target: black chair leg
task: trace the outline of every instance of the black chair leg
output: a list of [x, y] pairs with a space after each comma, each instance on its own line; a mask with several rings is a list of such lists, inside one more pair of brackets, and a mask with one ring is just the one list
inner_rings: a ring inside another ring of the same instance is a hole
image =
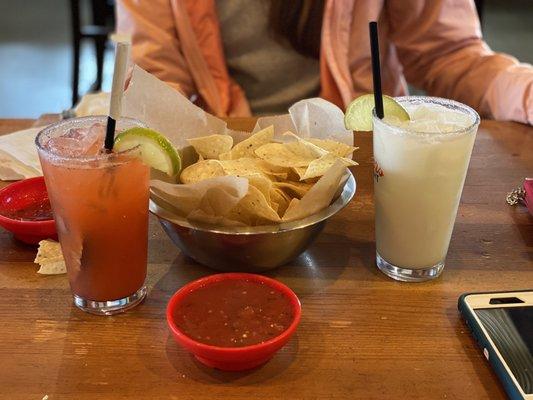
[[102, 87], [104, 59], [107, 40], [109, 33], [113, 31], [110, 22], [114, 22], [113, 9], [109, 4], [109, 0], [90, 0], [92, 15], [92, 24], [81, 26], [80, 17], [80, 4], [81, 0], [70, 0], [71, 11], [72, 33], [73, 59], [72, 63], [73, 67], [72, 74], [72, 102], [74, 106], [79, 98], [80, 52], [81, 41], [84, 39], [92, 39], [94, 44], [97, 68], [96, 80], [88, 91], [99, 91]]
[[[97, 70], [97, 74], [96, 79], [91, 88], [92, 91], [97, 91], [101, 90], [103, 73], [103, 67], [105, 47], [107, 39], [106, 37], [95, 37], [94, 42], [96, 58]], [[92, 23], [97, 26], [106, 26], [106, 0], [92, 0], [91, 3], [92, 19]]]
[[73, 44], [73, 58], [72, 81], [72, 105], [74, 106], [77, 102], [79, 98], [79, 76], [80, 54], [80, 42], [78, 41]]
[[107, 39], [99, 37], [94, 39], [95, 50], [96, 56], [97, 71], [96, 80], [93, 85], [92, 89], [95, 91], [101, 90], [103, 77], [103, 69], [105, 49]]

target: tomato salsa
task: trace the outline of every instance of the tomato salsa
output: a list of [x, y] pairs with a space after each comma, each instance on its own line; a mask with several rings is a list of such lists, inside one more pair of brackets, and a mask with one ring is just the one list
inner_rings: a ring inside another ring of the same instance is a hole
[[292, 305], [286, 296], [268, 285], [259, 282], [243, 280], [225, 280], [208, 284], [189, 293], [177, 306], [173, 315], [174, 322], [181, 331], [191, 338], [199, 342], [220, 347], [240, 347], [258, 344], [278, 336], [289, 327], [294, 317]]
[[16, 220], [27, 221], [40, 221], [49, 220], [53, 219], [53, 216], [50, 202], [48, 198], [44, 198], [37, 202], [30, 204], [23, 208], [15, 210], [10, 210], [6, 209], [0, 210], [0, 214], [8, 218]]

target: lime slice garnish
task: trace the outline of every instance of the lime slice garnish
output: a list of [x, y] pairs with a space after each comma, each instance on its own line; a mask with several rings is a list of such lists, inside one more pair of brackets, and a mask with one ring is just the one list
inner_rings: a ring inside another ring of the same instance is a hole
[[[375, 106], [373, 94], [365, 94], [352, 101], [348, 106], [345, 114], [344, 121], [346, 129], [357, 131], [373, 131], [372, 112]], [[386, 117], [395, 117], [402, 121], [409, 121], [410, 119], [409, 115], [403, 107], [391, 97], [383, 94], [383, 99], [384, 113]]]
[[124, 151], [138, 146], [140, 151], [140, 156], [143, 162], [153, 168], [161, 171], [171, 176], [175, 176], [180, 172], [181, 166], [181, 159], [178, 152], [167, 138], [161, 134], [153, 130], [145, 128], [136, 127], [123, 131], [116, 136], [113, 149], [116, 151]]

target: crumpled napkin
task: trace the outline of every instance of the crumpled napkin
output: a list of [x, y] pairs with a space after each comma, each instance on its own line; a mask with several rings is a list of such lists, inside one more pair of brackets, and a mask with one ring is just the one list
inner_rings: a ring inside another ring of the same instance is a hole
[[77, 117], [89, 116], [94, 115], [106, 115], [109, 110], [110, 96], [110, 92], [98, 92], [96, 93], [91, 93], [84, 95], [80, 101], [74, 109], [74, 112]]
[[7, 135], [0, 136], [0, 179], [8, 181], [25, 179], [42, 175], [42, 172], [35, 144], [35, 138], [37, 134], [42, 128], [32, 128], [15, 132]]

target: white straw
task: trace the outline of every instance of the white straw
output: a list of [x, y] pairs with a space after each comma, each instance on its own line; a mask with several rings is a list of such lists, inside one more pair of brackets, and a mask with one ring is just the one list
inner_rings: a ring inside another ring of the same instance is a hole
[[116, 46], [114, 70], [111, 95], [109, 116], [116, 121], [121, 118], [122, 100], [127, 69], [129, 60], [130, 44], [127, 42], [118, 42]]

